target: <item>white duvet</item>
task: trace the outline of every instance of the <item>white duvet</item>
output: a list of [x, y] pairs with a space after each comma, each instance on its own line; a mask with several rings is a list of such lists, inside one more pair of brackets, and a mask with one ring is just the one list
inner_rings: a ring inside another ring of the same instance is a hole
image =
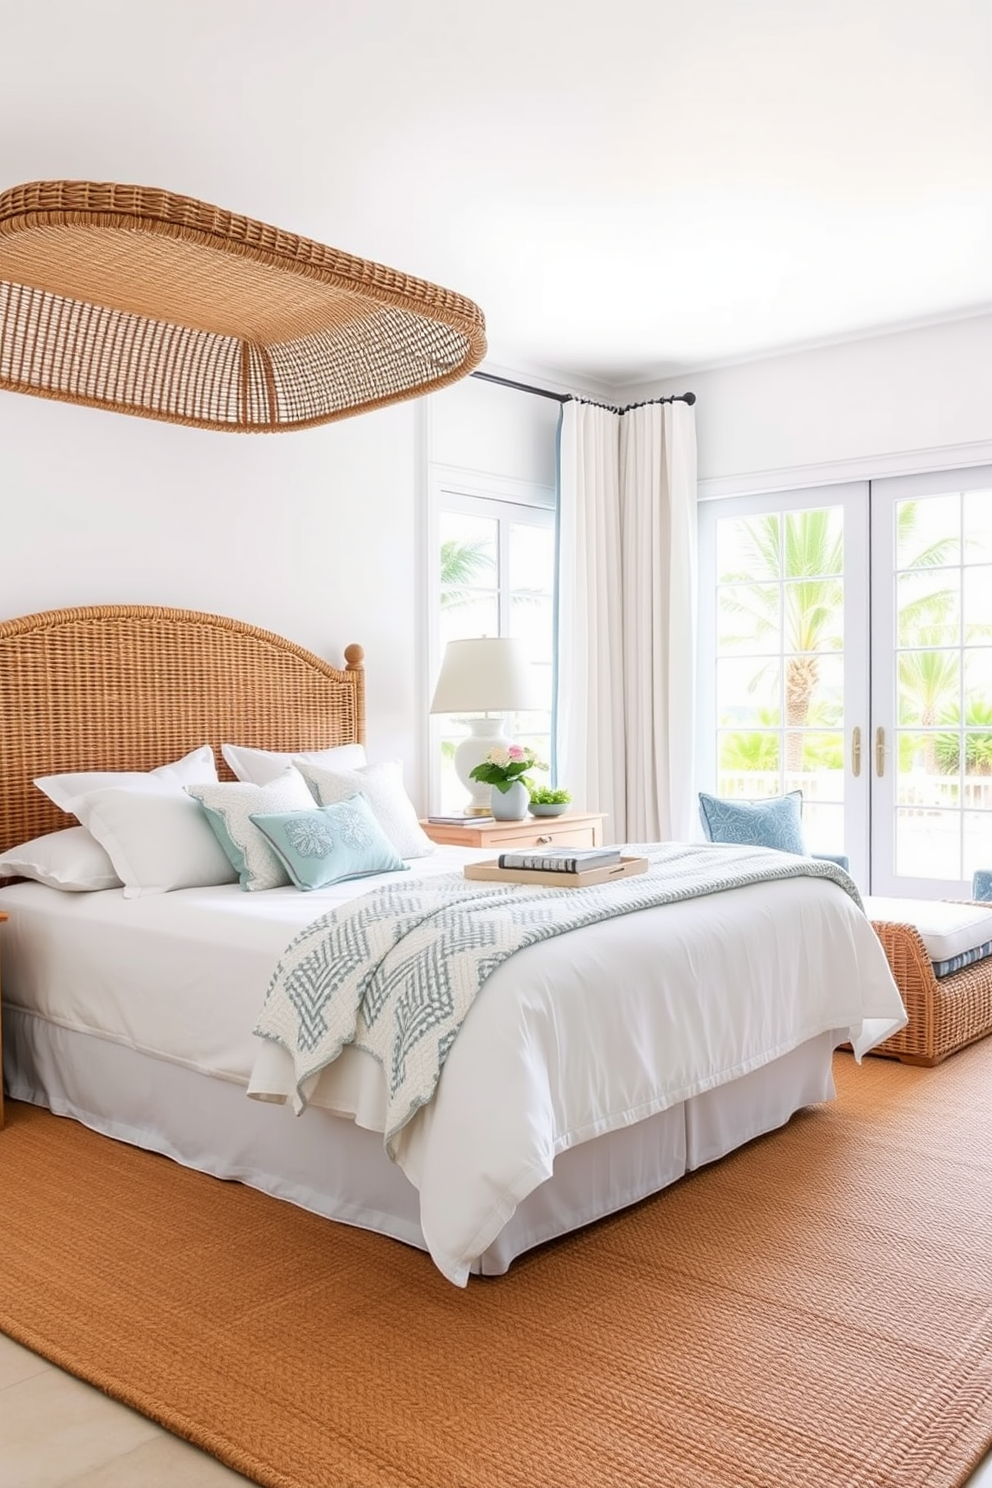
[[[420, 1193], [422, 1231], [436, 1265], [459, 1285], [526, 1195], [550, 1175], [556, 1153], [759, 1068], [822, 1032], [834, 1031], [861, 1055], [905, 1024], [904, 1010], [879, 942], [865, 916], [843, 890], [829, 881], [806, 878], [756, 885], [599, 923], [516, 952], [493, 973], [475, 1001], [448, 1058], [435, 1098], [402, 1130], [396, 1160]], [[247, 895], [236, 884], [124, 901], [120, 890], [71, 895], [26, 883], [0, 893], [0, 905], [16, 910], [5, 930], [5, 998], [67, 1028], [93, 1033], [240, 1085], [260, 1099], [285, 1100], [294, 1088], [292, 1066], [284, 1051], [251, 1035], [274, 965], [296, 931], [319, 913], [381, 881], [378, 877], [307, 895], [289, 888]], [[381, 1132], [385, 1087], [371, 1057], [349, 1048], [323, 1074], [312, 1102]], [[475, 854], [449, 848], [413, 865], [416, 873], [446, 872]], [[50, 934], [54, 902], [58, 908], [58, 934]]]

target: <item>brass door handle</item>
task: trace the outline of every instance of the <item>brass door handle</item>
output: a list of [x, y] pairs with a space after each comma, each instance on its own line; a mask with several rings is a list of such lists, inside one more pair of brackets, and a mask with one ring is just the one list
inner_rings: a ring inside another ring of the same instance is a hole
[[851, 759], [852, 773], [855, 778], [859, 778], [861, 771], [861, 760], [862, 738], [861, 730], [860, 726], [854, 726], [852, 733], [852, 755]]
[[875, 752], [876, 756], [876, 773], [879, 778], [884, 777], [885, 765], [885, 729], [879, 726], [876, 730]]

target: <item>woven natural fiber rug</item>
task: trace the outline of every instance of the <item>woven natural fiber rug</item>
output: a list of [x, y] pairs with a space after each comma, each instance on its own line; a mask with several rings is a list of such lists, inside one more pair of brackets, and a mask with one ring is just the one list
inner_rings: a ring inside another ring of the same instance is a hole
[[963, 1483], [992, 1441], [992, 1039], [930, 1071], [837, 1055], [839, 1101], [801, 1113], [785, 1128], [633, 1209], [519, 1260], [507, 1276], [454, 1289], [422, 1254], [382, 1238], [338, 1226], [241, 1187], [202, 1176], [26, 1106], [12, 1103], [0, 1143], [0, 1326], [12, 1337], [188, 1438], [260, 1483], [285, 1488], [783, 1488], [948, 1488]]

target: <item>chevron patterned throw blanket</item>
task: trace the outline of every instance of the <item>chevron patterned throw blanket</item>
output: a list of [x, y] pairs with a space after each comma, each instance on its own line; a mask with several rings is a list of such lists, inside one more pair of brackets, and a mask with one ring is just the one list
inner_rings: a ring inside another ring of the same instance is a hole
[[272, 977], [254, 1034], [282, 1045], [293, 1059], [296, 1084], [294, 1110], [303, 1112], [320, 1072], [351, 1042], [374, 1055], [383, 1070], [387, 1088], [386, 1150], [391, 1154], [393, 1137], [432, 1096], [450, 1048], [471, 1005], [487, 977], [509, 956], [526, 946], [609, 917], [770, 880], [808, 876], [832, 879], [860, 905], [857, 889], [846, 873], [834, 864], [770, 850], [721, 845], [673, 843], [626, 847], [625, 852], [649, 859], [647, 873], [585, 888], [560, 888], [469, 880], [456, 873], [420, 879], [391, 881], [315, 920], [290, 943]]

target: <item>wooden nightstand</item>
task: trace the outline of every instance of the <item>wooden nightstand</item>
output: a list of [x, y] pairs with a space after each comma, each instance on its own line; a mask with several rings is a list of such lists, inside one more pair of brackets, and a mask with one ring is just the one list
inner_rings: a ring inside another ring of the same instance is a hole
[[[4, 1123], [3, 1094], [2, 1065], [2, 1031], [0, 1031], [0, 1128], [2, 1128]], [[0, 922], [4, 922], [8, 919], [8, 915], [4, 912], [0, 912]]]
[[482, 821], [478, 824], [445, 824], [422, 821], [421, 825], [431, 840], [438, 844], [490, 848], [496, 853], [505, 849], [554, 846], [594, 847], [602, 844], [604, 815], [591, 813], [570, 813], [552, 818], [528, 817], [519, 822]]

